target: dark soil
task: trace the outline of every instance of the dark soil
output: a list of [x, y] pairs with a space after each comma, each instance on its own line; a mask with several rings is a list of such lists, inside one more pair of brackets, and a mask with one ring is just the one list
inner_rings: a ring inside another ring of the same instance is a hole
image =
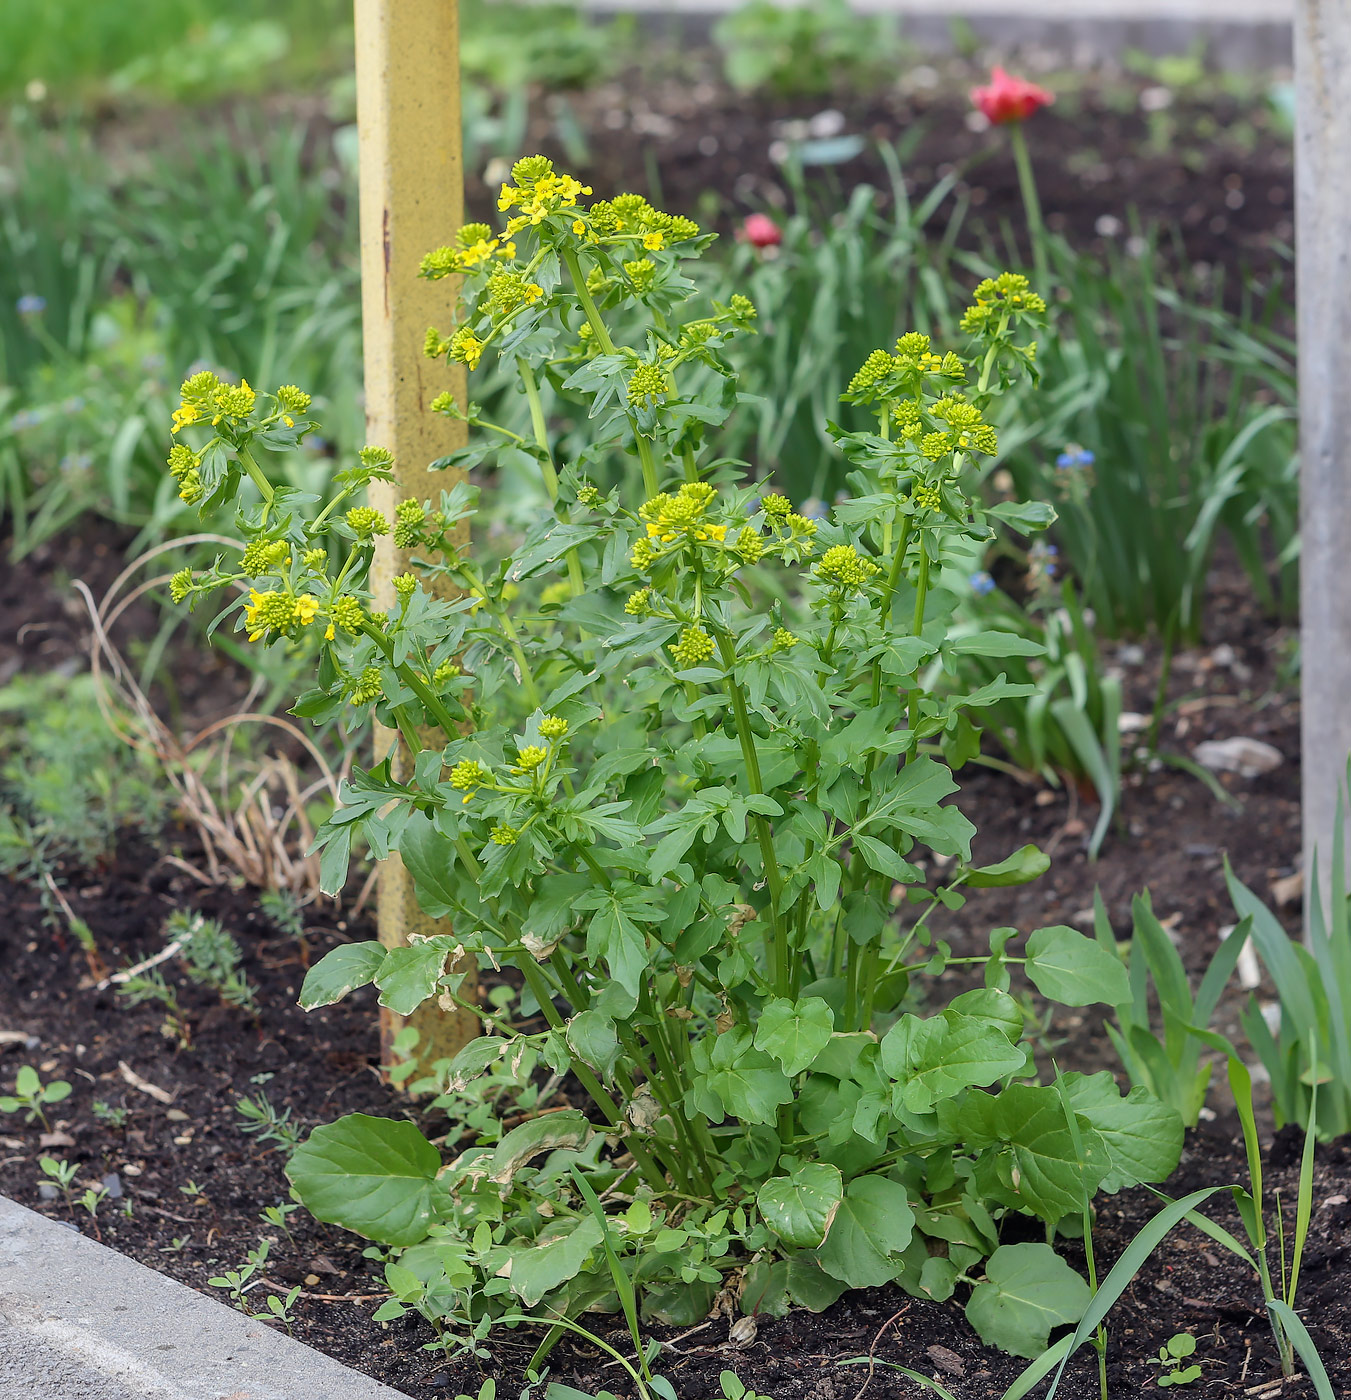
[[[809, 100], [738, 94], [695, 59], [679, 78], [619, 82], [587, 93], [554, 95], [533, 103], [529, 145], [583, 175], [601, 194], [633, 188], [669, 210], [709, 220], [726, 232], [749, 210], [789, 205], [795, 197], [785, 153], [801, 143], [850, 136], [864, 138], [861, 151], [840, 163], [809, 166], [804, 170], [818, 214], [826, 218], [859, 182], [890, 191], [893, 179], [880, 149], [888, 145], [899, 154], [907, 193], [915, 205], [954, 170], [960, 177], [931, 219], [934, 236], [942, 236], [955, 216], [965, 227], [958, 240], [965, 246], [991, 235], [1006, 247], [1010, 229], [1023, 228], [1023, 205], [1004, 132], [980, 129], [965, 94], [984, 73], [959, 65], [911, 70], [888, 92], [865, 97], [846, 92]], [[1258, 83], [1247, 94], [1172, 92], [1149, 80], [1079, 73], [1050, 80], [1060, 97], [1025, 125], [1047, 223], [1084, 251], [1129, 239], [1137, 215], [1141, 226], [1177, 230], [1184, 261], [1266, 274], [1283, 265], [1293, 238], [1293, 152]], [[470, 171], [466, 195], [474, 217], [491, 218], [502, 168]], [[558, 138], [563, 110], [584, 135], [589, 158], [578, 167]]]
[[[169, 911], [193, 907], [221, 920], [241, 943], [261, 1009], [256, 1020], [170, 972], [185, 1010], [191, 1045], [165, 1037], [156, 1007], [129, 1008], [95, 984], [81, 950], [63, 929], [47, 926], [38, 889], [8, 880], [0, 884], [0, 954], [10, 973], [0, 990], [0, 1083], [26, 1061], [76, 1087], [52, 1113], [52, 1136], [14, 1116], [0, 1123], [0, 1190], [206, 1292], [209, 1275], [238, 1266], [263, 1236], [274, 1240], [267, 1279], [279, 1291], [299, 1283], [296, 1335], [414, 1397], [476, 1392], [484, 1373], [518, 1387], [535, 1339], [505, 1333], [485, 1370], [419, 1349], [430, 1336], [421, 1323], [373, 1324], [382, 1285], [359, 1240], [296, 1214], [289, 1221], [293, 1241], [259, 1218], [262, 1208], [285, 1201], [284, 1150], [243, 1132], [237, 1100], [262, 1093], [300, 1132], [351, 1110], [398, 1116], [411, 1111], [381, 1080], [375, 1012], [365, 996], [307, 1016], [294, 1003], [307, 963], [338, 941], [372, 936], [367, 920], [311, 908], [302, 942], [268, 923], [252, 890], [201, 886], [163, 859], [162, 850], [195, 851], [191, 832], [169, 830], [159, 851], [133, 841], [96, 871], [61, 871], [72, 909], [88, 923], [109, 966], [127, 965], [158, 950]], [[1221, 854], [1261, 893], [1293, 868], [1298, 849], [1298, 707], [1278, 681], [1283, 634], [1254, 612], [1242, 579], [1219, 568], [1205, 646], [1176, 658], [1163, 746], [1185, 753], [1201, 738], [1244, 734], [1268, 740], [1286, 755], [1286, 764], [1260, 780], [1230, 783], [1243, 810], [1229, 812], [1198, 781], [1168, 768], [1130, 776], [1122, 825], [1093, 865], [1084, 850], [1096, 811], [1081, 794], [1028, 790], [1002, 774], [967, 769], [962, 802], [981, 830], [979, 855], [992, 859], [1031, 839], [1055, 851], [1052, 873], [1030, 888], [979, 892], [943, 933], [977, 946], [995, 924], [1082, 923], [1098, 884], [1120, 932], [1127, 930], [1129, 896], [1146, 885], [1194, 971], [1208, 959], [1228, 913]], [[869, 1396], [915, 1397], [921, 1391], [886, 1363], [900, 1363], [936, 1376], [961, 1400], [1000, 1394], [1021, 1365], [981, 1346], [954, 1303], [934, 1305], [886, 1289], [849, 1294], [825, 1314], [760, 1320], [756, 1339], [738, 1349], [728, 1344], [726, 1319], [674, 1338], [660, 1365], [688, 1400], [714, 1395], [722, 1368], [777, 1400], [852, 1400], [866, 1381]], [[1255, 1279], [1197, 1232], [1184, 1227], [1153, 1255], [1112, 1316], [1111, 1377], [1115, 1396], [1153, 1384], [1147, 1358], [1178, 1330], [1198, 1336], [1203, 1396], [1243, 1395], [1279, 1374]], [[1300, 1304], [1340, 1392], [1351, 1385], [1351, 1329], [1341, 1280], [1351, 1232], [1351, 1144], [1321, 1151]], [[54, 586], [72, 571], [104, 575], [116, 564], [96, 544], [77, 560], [52, 557], [24, 576], [0, 578], [0, 664], [43, 635], [69, 648], [80, 632]], [[1246, 1179], [1232, 1119], [1203, 1123], [1170, 1187], [1174, 1193]], [[103, 1181], [122, 1193], [94, 1218], [37, 1190], [43, 1152], [79, 1164], [79, 1187]], [[1096, 1242], [1105, 1269], [1157, 1207], [1140, 1190], [1101, 1203]], [[1096, 1016], [1084, 1012], [1050, 1029], [1060, 1061], [1087, 1069], [1112, 1062]], [[552, 1353], [552, 1376], [587, 1389], [625, 1390], [620, 1374], [593, 1351], [565, 1342]], [[1125, 649], [1119, 655], [1130, 704], [1147, 711], [1157, 683], [1157, 657]], [[1269, 1186], [1293, 1201], [1299, 1151], [1284, 1134], [1269, 1153]], [[1060, 1394], [1074, 1399], [1096, 1395], [1096, 1372], [1084, 1359], [1070, 1368]], [[1218, 1220], [1238, 1229], [1226, 1194], [1210, 1202]], [[612, 1318], [592, 1321], [621, 1350], [625, 1343]], [[1312, 1395], [1308, 1382], [1291, 1382], [1279, 1395]], [[873, 1370], [838, 1365], [871, 1354]], [[96, 1102], [127, 1114], [115, 1126]], [[51, 661], [27, 650], [23, 665]]]

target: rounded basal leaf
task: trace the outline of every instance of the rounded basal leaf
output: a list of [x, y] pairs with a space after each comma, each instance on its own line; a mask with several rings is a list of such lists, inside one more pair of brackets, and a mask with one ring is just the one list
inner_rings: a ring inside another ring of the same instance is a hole
[[315, 1129], [290, 1158], [285, 1172], [304, 1205], [318, 1220], [342, 1226], [377, 1242], [400, 1246], [416, 1244], [426, 1236], [428, 1226], [437, 1216], [436, 1202], [441, 1193], [435, 1177], [441, 1166], [440, 1155], [411, 1122], [354, 1113]]
[[378, 941], [365, 942], [341, 945], [328, 953], [307, 971], [299, 998], [299, 1005], [306, 1011], [338, 1002], [353, 990], [373, 982], [385, 958], [386, 950]]
[[774, 1178], [764, 1183], [757, 1194], [757, 1202], [764, 1220], [786, 1246], [798, 1248], [812, 1248], [820, 1245], [827, 1236], [843, 1196], [843, 1181], [838, 1167], [823, 1163], [809, 1163], [798, 1167], [791, 1175]]
[[527, 1306], [533, 1307], [548, 1293], [576, 1276], [586, 1264], [590, 1255], [603, 1242], [603, 1231], [600, 1223], [592, 1214], [564, 1227], [543, 1242], [529, 1242], [508, 1250], [507, 1277], [512, 1291]]
[[879, 1286], [894, 1279], [900, 1262], [893, 1257], [906, 1247], [913, 1233], [914, 1217], [903, 1185], [879, 1174], [855, 1178], [848, 1185], [829, 1232], [815, 1255], [825, 1273], [853, 1288]]
[[1111, 952], [1096, 941], [1067, 926], [1054, 926], [1038, 930], [1031, 935], [1026, 946], [1026, 974], [1044, 997], [1071, 1007], [1098, 1003], [1117, 1005], [1130, 1000], [1129, 976], [1123, 963]]
[[984, 1342], [1019, 1357], [1034, 1358], [1046, 1349], [1051, 1328], [1079, 1322], [1093, 1297], [1087, 1282], [1046, 1244], [1026, 1243], [999, 1247], [986, 1264], [986, 1280], [976, 1286], [966, 1307], [966, 1316]]
[[834, 1016], [827, 1002], [819, 997], [809, 996], [793, 1002], [783, 998], [772, 998], [763, 1008], [758, 1019], [754, 1039], [755, 1048], [772, 1055], [789, 1076], [796, 1075], [809, 1066], [830, 1041], [834, 1025]]
[[1073, 1072], [1064, 1076], [1064, 1087], [1074, 1111], [1089, 1122], [1106, 1147], [1111, 1167], [1099, 1189], [1111, 1193], [1139, 1183], [1164, 1181], [1178, 1164], [1183, 1146], [1184, 1128], [1180, 1114], [1137, 1084], [1123, 1098], [1111, 1073], [1106, 1070], [1087, 1076]]

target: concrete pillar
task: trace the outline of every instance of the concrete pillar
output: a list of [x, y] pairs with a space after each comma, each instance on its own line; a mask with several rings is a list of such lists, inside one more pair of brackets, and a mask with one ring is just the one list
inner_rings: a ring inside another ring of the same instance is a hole
[[[450, 282], [428, 282], [417, 276], [423, 254], [450, 241], [464, 218], [458, 39], [458, 0], [355, 0], [362, 295], [367, 441], [393, 451], [397, 482], [373, 486], [371, 500], [389, 516], [398, 498], [434, 499], [456, 481], [453, 471], [429, 472], [426, 465], [463, 445], [465, 428], [429, 411], [431, 398], [449, 388], [464, 402], [464, 377], [422, 355], [426, 329], [449, 322], [455, 289]], [[417, 906], [408, 874], [395, 856], [381, 870], [377, 908], [381, 941], [390, 947], [406, 943], [410, 934], [450, 933], [447, 923], [428, 919]], [[446, 1057], [480, 1032], [476, 1018], [465, 1012], [444, 1012], [429, 1001], [410, 1018], [420, 1033], [419, 1056]], [[394, 603], [392, 579], [409, 564], [386, 535], [378, 545], [373, 574], [377, 607]], [[382, 1038], [386, 1051], [403, 1018], [382, 1013]], [[386, 747], [398, 739], [388, 732], [377, 741]], [[472, 999], [475, 987], [466, 981], [463, 994]]]
[[1346, 567], [1351, 556], [1351, 4], [1346, 0], [1297, 0], [1294, 38], [1297, 96], [1296, 166], [1299, 395], [1301, 421], [1301, 589], [1303, 837], [1306, 880], [1310, 879], [1314, 849], [1318, 850], [1325, 899], [1335, 807], [1351, 749], [1351, 578]]

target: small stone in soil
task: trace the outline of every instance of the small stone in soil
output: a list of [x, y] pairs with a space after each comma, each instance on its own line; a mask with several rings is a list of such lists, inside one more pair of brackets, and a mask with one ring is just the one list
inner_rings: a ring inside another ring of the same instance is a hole
[[116, 1172], [103, 1176], [101, 1183], [109, 1199], [113, 1200], [122, 1199], [123, 1191], [120, 1176]]

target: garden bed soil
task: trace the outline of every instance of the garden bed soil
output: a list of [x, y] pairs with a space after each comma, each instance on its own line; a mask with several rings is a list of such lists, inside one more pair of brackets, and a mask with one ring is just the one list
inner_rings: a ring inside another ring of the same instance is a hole
[[[335, 909], [308, 909], [303, 942], [268, 923], [251, 889], [201, 886], [163, 858], [174, 847], [193, 855], [193, 833], [171, 829], [157, 848], [131, 839], [101, 869], [60, 871], [65, 894], [110, 966], [128, 965], [158, 950], [168, 913], [190, 907], [220, 919], [240, 941], [261, 1008], [256, 1020], [187, 983], [179, 987], [193, 1042], [183, 1049], [163, 1035], [154, 1007], [128, 1008], [94, 983], [79, 945], [61, 929], [47, 926], [38, 889], [0, 880], [0, 954], [9, 973], [0, 991], [0, 1083], [26, 1061], [75, 1085], [71, 1097], [52, 1111], [52, 1137], [13, 1114], [0, 1123], [0, 1190], [202, 1290], [210, 1274], [238, 1266], [263, 1235], [274, 1239], [268, 1278], [277, 1289], [301, 1285], [295, 1335], [416, 1398], [475, 1391], [489, 1373], [514, 1395], [535, 1339], [503, 1333], [486, 1367], [419, 1350], [430, 1334], [422, 1323], [373, 1324], [382, 1291], [377, 1266], [362, 1257], [360, 1240], [295, 1213], [289, 1239], [258, 1215], [287, 1197], [281, 1151], [242, 1132], [237, 1099], [263, 1093], [302, 1130], [353, 1111], [397, 1116], [411, 1111], [381, 1080], [375, 1013], [367, 993], [307, 1016], [294, 1003], [307, 963], [340, 941], [373, 936], [368, 918]], [[1186, 753], [1199, 739], [1251, 735], [1282, 750], [1285, 764], [1255, 781], [1225, 780], [1243, 809], [1223, 808], [1199, 781], [1168, 768], [1129, 776], [1122, 824], [1093, 864], [1084, 849], [1096, 811], [1079, 791], [1029, 790], [1000, 773], [968, 768], [961, 803], [980, 829], [976, 854], [994, 860], [1030, 839], [1055, 853], [1051, 873], [1029, 888], [981, 891], [940, 932], [977, 951], [991, 926], [1083, 923], [1097, 886], [1124, 935], [1130, 895], [1146, 885], [1193, 973], [1205, 965], [1230, 914], [1222, 880], [1223, 854], [1261, 895], [1295, 868], [1298, 849], [1298, 706], [1279, 679], [1286, 634], [1255, 612], [1243, 579], [1221, 565], [1212, 586], [1206, 644], [1175, 659], [1162, 747]], [[676, 1337], [661, 1364], [688, 1400], [716, 1395], [718, 1371], [732, 1367], [749, 1386], [778, 1400], [853, 1400], [865, 1383], [872, 1397], [918, 1395], [916, 1385], [885, 1365], [898, 1362], [937, 1376], [961, 1400], [1000, 1394], [1020, 1365], [980, 1345], [955, 1303], [918, 1302], [886, 1288], [849, 1294], [825, 1314], [760, 1319], [754, 1341], [731, 1348], [726, 1319]], [[1197, 1334], [1205, 1396], [1313, 1395], [1307, 1382], [1257, 1391], [1278, 1374], [1254, 1279], [1195, 1231], [1183, 1228], [1153, 1255], [1111, 1318], [1113, 1395], [1152, 1384], [1147, 1358], [1178, 1330]], [[1351, 1143], [1319, 1152], [1313, 1226], [1299, 1300], [1340, 1394], [1351, 1388], [1351, 1310], [1344, 1281], [1351, 1226]], [[49, 665], [79, 636], [61, 595], [64, 575], [113, 567], [96, 548], [82, 557], [0, 569], [0, 664]], [[1234, 1121], [1225, 1115], [1192, 1134], [1173, 1192], [1245, 1179]], [[80, 1185], [105, 1181], [122, 1192], [93, 1218], [39, 1192], [38, 1157], [46, 1152], [78, 1164]], [[1058, 1062], [1085, 1070], [1112, 1063], [1099, 1020], [1090, 1009], [1048, 1029]], [[1137, 1190], [1101, 1203], [1097, 1241], [1102, 1267], [1111, 1262], [1156, 1208], [1151, 1195]], [[585, 1388], [625, 1392], [621, 1374], [592, 1349], [564, 1342], [552, 1353], [552, 1376]], [[1151, 650], [1106, 644], [1122, 668], [1128, 706], [1149, 709], [1159, 660]], [[1292, 1202], [1299, 1154], [1285, 1133], [1269, 1153], [1270, 1185]], [[1072, 1366], [1061, 1394], [1071, 1400], [1097, 1393], [1087, 1360]], [[127, 1112], [120, 1127], [94, 1115], [96, 1101]], [[1215, 1198], [1218, 1217], [1237, 1229], [1225, 1196]], [[592, 1321], [622, 1349], [613, 1318]], [[28, 649], [36, 637], [60, 637], [63, 647]], [[1221, 1025], [1232, 1027], [1238, 997], [1221, 1009]], [[837, 1364], [872, 1355], [873, 1372]]]
[[[949, 173], [958, 178], [930, 217], [929, 233], [975, 249], [992, 240], [1002, 250], [1024, 223], [1021, 193], [1004, 131], [985, 128], [970, 106], [968, 91], [988, 70], [959, 60], [908, 63], [887, 91], [796, 97], [738, 93], [722, 79], [717, 61], [705, 51], [676, 51], [657, 43], [649, 63], [585, 91], [530, 94], [522, 151], [541, 151], [594, 186], [598, 197], [634, 189], [668, 210], [697, 218], [730, 236], [748, 211], [795, 206], [789, 149], [833, 160], [803, 167], [813, 215], [827, 220], [859, 182], [879, 188], [883, 212], [891, 208], [892, 172], [883, 148], [899, 153], [907, 196], [916, 205]], [[1163, 230], [1165, 260], [1203, 273], [1224, 268], [1231, 297], [1241, 294], [1243, 271], [1262, 281], [1288, 272], [1293, 233], [1293, 152], [1291, 134], [1269, 99], [1276, 73], [1170, 88], [1154, 77], [1103, 70], [1040, 75], [1058, 89], [1058, 101], [1025, 124], [1047, 225], [1085, 253], [1126, 245], [1139, 228]], [[146, 150], [194, 145], [202, 128], [168, 109], [113, 107], [99, 113], [94, 129], [112, 167], [144, 179]], [[352, 116], [319, 98], [288, 95], [264, 103], [268, 125], [301, 122], [312, 130], [312, 159], [333, 162], [332, 133]], [[497, 222], [496, 194], [510, 166], [484, 152], [465, 172], [469, 217]], [[259, 103], [252, 101], [212, 110], [203, 119], [235, 125], [241, 143], [257, 140]], [[336, 201], [347, 200], [348, 174], [331, 171]]]

